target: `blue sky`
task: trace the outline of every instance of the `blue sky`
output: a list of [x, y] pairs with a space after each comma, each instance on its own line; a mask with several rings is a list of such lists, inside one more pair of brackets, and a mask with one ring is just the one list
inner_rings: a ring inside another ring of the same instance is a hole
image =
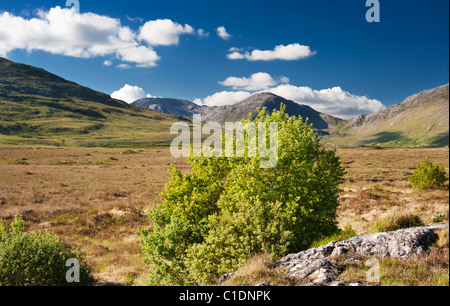
[[[366, 0], [270, 1], [266, 0], [216, 1], [209, 0], [155, 1], [92, 1], [80, 0], [80, 14], [65, 7], [66, 1], [0, 0], [0, 56], [5, 56], [11, 60], [36, 66], [93, 89], [125, 98], [152, 96], [179, 98], [211, 105], [232, 104], [253, 93], [261, 91], [271, 91], [297, 102], [307, 104], [320, 111], [346, 118], [362, 113], [370, 113], [401, 102], [409, 95], [448, 83], [449, 71], [449, 2], [445, 0], [412, 1], [402, 0], [380, 0], [380, 23], [366, 22]], [[218, 35], [218, 27], [225, 28], [228, 37]]]

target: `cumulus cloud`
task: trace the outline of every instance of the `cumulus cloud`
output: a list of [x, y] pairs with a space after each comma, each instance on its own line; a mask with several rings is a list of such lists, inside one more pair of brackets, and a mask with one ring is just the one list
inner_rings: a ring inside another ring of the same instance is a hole
[[107, 66], [111, 66], [113, 64], [112, 61], [106, 60], [103, 62], [103, 65]]
[[[122, 25], [119, 19], [104, 16], [89, 12], [80, 14], [73, 8], [62, 8], [58, 6], [47, 11], [39, 10], [36, 16], [32, 18], [14, 15], [8, 12], [0, 12], [0, 56], [6, 57], [13, 50], [21, 49], [30, 52], [38, 50], [61, 55], [80, 58], [86, 58], [112, 56], [123, 62], [119, 67], [134, 65], [138, 67], [155, 67], [161, 58], [152, 47], [162, 45], [177, 45], [179, 41], [179, 36], [183, 34], [195, 34], [194, 29], [188, 25], [183, 26], [168, 19], [151, 21], [144, 24], [137, 32], [126, 26]], [[111, 62], [107, 60], [103, 63], [107, 65]]]
[[221, 91], [223, 92], [219, 92], [207, 97], [202, 101], [201, 99], [195, 99], [194, 102], [199, 105], [216, 106], [232, 105], [237, 103], [251, 96], [251, 93], [244, 91]]
[[146, 98], [152, 98], [153, 96], [149, 94], [146, 94], [144, 90], [141, 88], [137, 86], [133, 86], [128, 84], [125, 84], [122, 88], [118, 90], [113, 92], [111, 95], [112, 98], [124, 101], [128, 103], [132, 103], [139, 99]]
[[244, 77], [241, 78], [237, 77], [229, 77], [224, 81], [218, 83], [224, 86], [231, 87], [232, 89], [252, 91], [259, 90], [264, 90], [274, 86], [280, 83], [289, 83], [289, 79], [286, 77], [281, 77], [276, 81], [271, 75], [267, 73], [260, 72], [252, 75], [248, 78]]
[[17, 49], [23, 49], [29, 52], [37, 50], [45, 51], [49, 53], [81, 58], [112, 55], [120, 60], [136, 64], [141, 67], [153, 67], [160, 58], [152, 48], [142, 45], [137, 41], [135, 33], [128, 27], [122, 26], [120, 20], [91, 13], [78, 14], [74, 9], [56, 7], [46, 11], [39, 11], [36, 18], [27, 19], [4, 12], [0, 14], [0, 56], [6, 56], [10, 52]]
[[306, 46], [297, 43], [293, 44], [285, 45], [280, 45], [276, 46], [273, 50], [253, 50], [252, 52], [248, 52], [242, 53], [242, 51], [236, 48], [232, 48], [227, 56], [227, 58], [231, 60], [235, 60], [246, 59], [250, 61], [264, 61], [281, 60], [290, 61], [302, 59], [307, 58], [312, 56], [317, 52], [313, 52], [309, 46]]
[[232, 36], [233, 35], [229, 34], [224, 26], [221, 26], [217, 28], [216, 31], [219, 37], [225, 40], [227, 40], [231, 38]]
[[345, 119], [347, 119], [360, 114], [368, 114], [380, 111], [386, 108], [383, 103], [375, 99], [371, 99], [365, 96], [355, 95], [343, 90], [340, 86], [319, 90], [315, 90], [309, 87], [300, 87], [288, 84], [283, 84], [266, 91], [268, 91], [298, 103], [307, 105], [320, 112], [336, 116]]
[[163, 46], [178, 45], [180, 36], [184, 34], [194, 34], [195, 32], [194, 28], [187, 24], [183, 26], [169, 19], [159, 19], [147, 22], [146, 22], [140, 30], [139, 39], [146, 41], [149, 45], [156, 46]]

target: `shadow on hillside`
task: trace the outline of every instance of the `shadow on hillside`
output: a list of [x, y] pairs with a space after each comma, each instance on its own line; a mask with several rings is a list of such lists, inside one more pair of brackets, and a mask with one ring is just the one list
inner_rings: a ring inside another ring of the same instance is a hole
[[439, 147], [449, 146], [449, 132], [445, 132], [443, 133], [442, 133], [437, 136], [430, 139], [430, 143], [434, 146]]
[[375, 143], [381, 143], [398, 140], [399, 141], [403, 140], [404, 138], [400, 132], [380, 132], [366, 139], [360, 139], [359, 142], [360, 145], [369, 145]]

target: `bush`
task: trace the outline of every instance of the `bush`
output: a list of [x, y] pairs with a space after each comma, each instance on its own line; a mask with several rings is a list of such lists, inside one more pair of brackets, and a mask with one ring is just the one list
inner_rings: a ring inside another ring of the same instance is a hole
[[395, 231], [400, 229], [407, 228], [422, 226], [424, 225], [424, 223], [419, 216], [412, 214], [396, 214], [392, 216], [377, 222], [374, 229], [375, 232], [386, 232]]
[[414, 172], [409, 178], [409, 180], [414, 188], [417, 188], [418, 190], [431, 189], [438, 189], [443, 188], [445, 183], [447, 179], [445, 170], [443, 164], [435, 165], [429, 160], [429, 155], [421, 163], [417, 165], [417, 168]]
[[[212, 157], [188, 158], [193, 171], [185, 175], [172, 166], [171, 179], [162, 195], [164, 202], [150, 210], [149, 216], [153, 224], [152, 228], [140, 229], [146, 262], [153, 266], [148, 285], [162, 285], [217, 284], [218, 276], [235, 270], [248, 259], [259, 254], [269, 253], [277, 257], [307, 248], [315, 239], [337, 233], [338, 186], [344, 174], [335, 150], [325, 150], [313, 129], [300, 118], [288, 117], [283, 108], [279, 111], [274, 111], [270, 116], [264, 108], [253, 121], [255, 124], [278, 122], [278, 165], [271, 169], [260, 169], [261, 157]], [[252, 122], [249, 118], [242, 123]]]
[[[78, 251], [72, 251], [64, 247], [57, 237], [49, 234], [44, 235], [39, 232], [24, 233], [25, 221], [19, 216], [17, 216], [8, 231], [5, 221], [0, 220], [0, 286], [57, 286], [80, 285], [88, 285], [94, 282], [90, 269], [84, 262], [84, 256]], [[75, 258], [79, 260], [80, 264], [80, 283], [68, 283], [66, 280], [66, 273], [72, 266], [66, 267], [66, 261], [71, 258]]]

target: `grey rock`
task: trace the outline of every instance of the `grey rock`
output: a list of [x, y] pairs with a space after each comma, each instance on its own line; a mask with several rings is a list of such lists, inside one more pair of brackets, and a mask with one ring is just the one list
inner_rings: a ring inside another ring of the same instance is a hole
[[[435, 240], [436, 236], [435, 231], [441, 229], [450, 227], [448, 224], [430, 226], [402, 229], [397, 231], [371, 234], [353, 237], [344, 241], [335, 241], [328, 244], [294, 254], [290, 254], [282, 258], [277, 265], [280, 268], [285, 268], [289, 269], [288, 275], [293, 278], [306, 280], [308, 284], [337, 284], [333, 282], [340, 273], [340, 269], [329, 259], [349, 252], [357, 254], [381, 257], [406, 257], [414, 255], [419, 255], [428, 251], [428, 246]], [[352, 261], [358, 260], [354, 257], [350, 257]], [[356, 283], [349, 285], [356, 286]]]

